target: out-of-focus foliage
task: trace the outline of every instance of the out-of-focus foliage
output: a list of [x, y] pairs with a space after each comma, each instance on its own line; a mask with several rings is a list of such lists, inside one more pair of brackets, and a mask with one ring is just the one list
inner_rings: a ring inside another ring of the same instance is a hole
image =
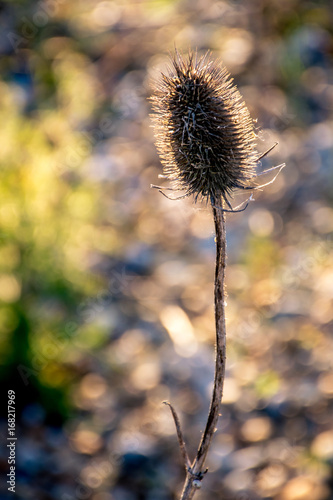
[[[262, 169], [286, 161], [287, 166], [274, 183], [260, 192], [244, 213], [228, 216], [228, 358], [223, 410], [208, 462], [209, 471], [197, 499], [327, 500], [333, 493], [333, 337], [332, 160], [333, 132], [332, 9], [328, 1], [266, 1], [258, 2], [201, 0], [155, 1], [80, 1], [56, 0], [41, 2], [2, 1], [0, 41], [0, 162], [1, 166], [0, 201], [0, 346], [3, 387], [16, 390], [18, 428], [17, 465], [17, 490], [19, 499], [165, 500], [177, 497], [184, 476], [172, 421], [161, 401], [170, 399], [180, 413], [191, 457], [197, 447], [207, 414], [213, 376], [214, 323], [212, 306], [214, 262], [213, 227], [209, 210], [188, 200], [171, 202], [149, 188], [162, 170], [154, 147], [147, 99], [152, 78], [166, 66], [168, 50], [196, 48], [201, 52], [210, 49], [230, 70], [253, 116], [258, 118], [258, 150], [263, 151], [276, 141], [280, 144], [263, 162]], [[1, 465], [4, 479], [8, 470], [6, 445], [1, 447]], [[6, 412], [1, 421], [2, 445], [6, 443]], [[5, 478], [2, 497], [9, 495]]]

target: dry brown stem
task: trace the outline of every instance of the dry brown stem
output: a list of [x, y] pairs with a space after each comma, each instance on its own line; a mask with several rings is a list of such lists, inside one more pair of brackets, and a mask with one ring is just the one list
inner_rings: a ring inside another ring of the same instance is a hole
[[216, 200], [213, 206], [213, 210], [216, 238], [216, 257], [215, 280], [215, 291], [214, 295], [215, 307], [216, 343], [215, 377], [212, 397], [207, 422], [196, 456], [191, 466], [187, 468], [186, 478], [180, 500], [189, 500], [193, 498], [195, 493], [201, 486], [201, 482], [206, 471], [204, 468], [206, 458], [216, 427], [219, 415], [223, 392], [223, 388], [225, 375], [226, 351], [225, 299], [225, 278], [226, 256], [226, 231], [225, 214], [222, 209], [222, 200]]

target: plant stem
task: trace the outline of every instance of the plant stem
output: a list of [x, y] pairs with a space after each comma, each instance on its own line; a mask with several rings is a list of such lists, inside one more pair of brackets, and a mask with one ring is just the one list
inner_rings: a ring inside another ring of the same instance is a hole
[[211, 443], [212, 437], [216, 429], [222, 399], [225, 374], [226, 352], [225, 299], [226, 295], [225, 290], [226, 245], [226, 227], [225, 214], [222, 209], [222, 200], [216, 200], [212, 207], [214, 219], [216, 238], [216, 258], [214, 295], [215, 307], [216, 345], [215, 375], [213, 392], [206, 426], [197, 453], [197, 455], [191, 467], [187, 472], [184, 487], [180, 500], [188, 500], [192, 499], [196, 491], [201, 485], [201, 481], [205, 472], [204, 467], [205, 460]]

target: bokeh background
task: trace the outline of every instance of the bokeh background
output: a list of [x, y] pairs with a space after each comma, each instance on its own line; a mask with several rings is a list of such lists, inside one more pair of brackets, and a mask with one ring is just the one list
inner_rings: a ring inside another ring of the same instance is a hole
[[202, 53], [209, 49], [228, 66], [258, 126], [258, 151], [263, 152], [276, 141], [280, 143], [262, 163], [261, 170], [286, 161], [287, 166], [272, 185], [259, 192], [245, 212], [228, 216], [227, 324], [228, 350], [224, 405], [207, 464], [210, 470], [196, 499], [260, 500], [325, 500], [333, 498], [333, 306], [333, 207], [332, 147], [333, 143], [333, 16], [330, 1], [282, 0], [146, 0], [82, 1], [56, 0], [29, 2], [21, 1], [0, 2], [0, 131], [0, 254], [1, 437], [1, 499], [14, 498], [7, 490], [8, 465], [6, 395], [9, 388], [16, 391], [17, 419], [16, 489], [19, 500], [175, 500], [185, 479], [173, 423], [163, 399], [172, 401], [180, 415], [190, 453], [193, 458], [206, 419], [212, 387], [214, 349], [213, 282], [215, 249], [211, 214], [207, 207], [188, 200], [170, 202], [149, 186], [157, 181], [162, 168], [154, 146], [150, 114], [151, 81], [166, 67], [169, 50], [196, 48]]

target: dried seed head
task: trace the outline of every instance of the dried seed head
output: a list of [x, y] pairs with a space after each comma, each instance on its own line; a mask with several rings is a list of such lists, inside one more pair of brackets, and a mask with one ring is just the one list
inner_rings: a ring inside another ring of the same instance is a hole
[[193, 194], [196, 200], [202, 198], [213, 202], [222, 196], [225, 200], [234, 188], [243, 188], [254, 175], [258, 157], [255, 147], [255, 139], [254, 124], [238, 90], [225, 67], [221, 66], [209, 59], [209, 53], [200, 58], [194, 53], [190, 53], [186, 60], [176, 51], [168, 75], [162, 74], [160, 80], [156, 83], [154, 95], [152, 97], [154, 113], [153, 117], [155, 129], [156, 145], [163, 164], [165, 176], [172, 181], [173, 188], [177, 190], [185, 190], [185, 196]]

